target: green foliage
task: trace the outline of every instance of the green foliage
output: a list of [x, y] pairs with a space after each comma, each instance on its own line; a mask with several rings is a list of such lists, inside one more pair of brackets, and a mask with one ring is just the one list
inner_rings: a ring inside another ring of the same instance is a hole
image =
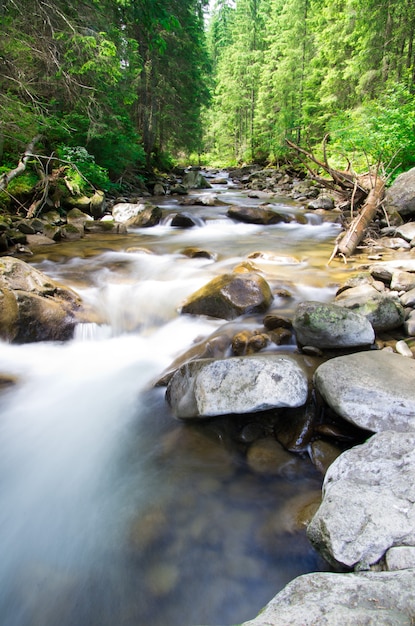
[[81, 193], [90, 193], [91, 187], [101, 189], [107, 191], [111, 188], [111, 184], [107, 170], [95, 163], [95, 158], [84, 147], [78, 146], [74, 147], [60, 146], [57, 151], [58, 157], [64, 161], [74, 165], [74, 167], [68, 166], [67, 177], [72, 186]]
[[209, 28], [209, 40], [214, 61], [216, 87], [211, 111], [207, 117], [206, 150], [218, 158], [229, 162], [252, 158], [278, 162], [287, 156], [286, 137], [307, 147], [318, 145], [328, 131], [331, 137], [330, 149], [335, 160], [347, 153], [359, 167], [367, 168], [368, 163], [382, 159], [389, 172], [396, 168], [406, 169], [414, 163], [414, 142], [413, 93], [415, 86], [415, 4], [400, 0], [253, 0], [218, 0]]
[[[16, 198], [18, 201], [22, 201], [31, 195], [33, 189], [39, 181], [39, 178], [35, 172], [29, 167], [19, 176], [11, 180], [7, 187], [7, 189], [0, 192], [0, 209], [4, 210], [8, 209], [12, 198]], [[7, 173], [16, 166], [7, 163], [0, 167], [0, 177], [3, 173]]]
[[341, 154], [347, 155], [357, 166], [366, 167], [382, 162], [388, 173], [399, 174], [415, 165], [415, 97], [404, 84], [397, 83], [389, 88], [375, 100], [368, 100], [353, 110], [342, 112], [331, 120], [329, 126], [331, 141], [330, 153]]

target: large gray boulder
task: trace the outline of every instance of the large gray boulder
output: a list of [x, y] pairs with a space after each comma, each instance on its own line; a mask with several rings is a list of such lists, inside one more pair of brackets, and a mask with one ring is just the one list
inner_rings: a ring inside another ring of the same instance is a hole
[[297, 407], [305, 404], [308, 393], [308, 380], [305, 372], [294, 357], [275, 355], [258, 355], [260, 356], [237, 357], [220, 360], [210, 359], [194, 360], [184, 365], [177, 370], [168, 384], [166, 396], [175, 416], [181, 418], [205, 417], [230, 414], [243, 414], [281, 407]]
[[293, 326], [299, 346], [313, 346], [319, 348], [336, 348], [353, 347], [370, 345], [374, 342], [375, 334], [372, 326], [365, 316], [338, 305], [309, 301], [301, 304], [297, 307], [293, 320]]
[[398, 212], [401, 216], [409, 216], [415, 214], [415, 167], [399, 175], [389, 189], [385, 193], [384, 205], [387, 211], [390, 213]]
[[392, 546], [415, 546], [415, 483], [413, 479], [415, 472], [415, 433], [397, 433], [388, 431], [375, 435], [364, 444], [346, 451], [335, 460], [326, 473], [322, 491], [323, 501], [307, 529], [308, 536], [313, 545], [330, 561], [351, 567], [358, 566], [365, 569], [379, 561]]
[[217, 318], [231, 320], [245, 313], [258, 313], [265, 312], [269, 307], [273, 299], [272, 293], [267, 281], [258, 274], [254, 273], [241, 274], [237, 273], [230, 273], [215, 278], [188, 298], [181, 308], [181, 314], [206, 315]]
[[329, 406], [340, 416], [359, 427], [375, 432], [385, 430], [393, 430], [402, 432], [415, 431], [415, 361], [389, 351], [365, 351], [333, 358], [320, 365], [314, 373], [314, 384]]
[[314, 573], [301, 576], [292, 581], [279, 593], [271, 601], [255, 619], [246, 622], [241, 626], [410, 626], [415, 616], [415, 570], [395, 572], [360, 573], [356, 574]]
[[388, 293], [381, 293], [375, 288], [368, 284], [363, 284], [342, 291], [335, 299], [335, 304], [349, 309], [364, 316], [371, 324], [375, 331], [385, 331], [400, 327], [403, 323], [405, 318], [404, 310], [399, 301]]
[[114, 205], [112, 209], [112, 213], [113, 219], [117, 222], [124, 223], [131, 219], [136, 217], [140, 213], [145, 210], [147, 205], [144, 203], [137, 203], [119, 202]]

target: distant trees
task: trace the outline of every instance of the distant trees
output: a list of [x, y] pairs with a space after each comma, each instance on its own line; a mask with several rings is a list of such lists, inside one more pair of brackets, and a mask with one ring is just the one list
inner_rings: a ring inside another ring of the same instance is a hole
[[116, 180], [126, 169], [159, 163], [164, 151], [200, 149], [201, 134], [200, 109], [209, 97], [204, 74], [208, 71], [208, 60], [205, 47], [203, 13], [206, 0], [141, 0], [84, 0], [78, 3], [71, 0], [4, 0], [1, 4], [0, 75], [0, 168], [15, 163], [16, 157], [33, 136], [41, 134], [45, 154], [82, 146]]
[[[415, 4], [404, 0], [261, 0], [255, 2], [256, 30], [253, 25], [252, 3], [247, 0], [237, 0], [233, 3], [220, 3], [210, 22], [209, 41], [216, 63], [216, 87], [211, 114], [210, 150], [220, 159], [234, 161], [262, 158], [275, 161], [285, 154], [285, 138], [313, 146], [328, 132], [332, 133], [330, 147], [338, 152], [354, 150], [360, 159], [387, 161], [392, 169], [401, 162], [403, 168], [415, 164], [415, 98]], [[242, 34], [250, 32], [252, 36], [239, 46]], [[251, 108], [248, 107], [248, 83], [251, 88]]]

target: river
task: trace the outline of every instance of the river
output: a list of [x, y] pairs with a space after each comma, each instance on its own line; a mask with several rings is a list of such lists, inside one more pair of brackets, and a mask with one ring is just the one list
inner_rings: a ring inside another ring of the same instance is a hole
[[[304, 529], [298, 530], [294, 520], [301, 497], [320, 490], [322, 478], [308, 458], [299, 456], [289, 472], [273, 478], [254, 473], [246, 466], [237, 446], [230, 444], [226, 425], [220, 418], [201, 424], [184, 424], [174, 419], [164, 398], [164, 389], [152, 385], [178, 354], [186, 350], [195, 339], [208, 336], [226, 322], [178, 315], [182, 301], [214, 276], [229, 271], [254, 251], [273, 253], [255, 261], [272, 287], [290, 290], [291, 300], [275, 298], [274, 309], [289, 315], [296, 303], [306, 299], [328, 300], [333, 296], [338, 280], [350, 271], [344, 267], [326, 265], [340, 227], [285, 198], [271, 200], [280, 211], [302, 218], [291, 223], [266, 226], [237, 223], [226, 217], [226, 203], [256, 205], [262, 201], [222, 185], [214, 189], [225, 205], [217, 207], [195, 206], [181, 209], [199, 218], [198, 226], [184, 230], [171, 227], [170, 215], [179, 210], [175, 197], [159, 198], [165, 217], [160, 225], [119, 235], [90, 235], [73, 244], [60, 243], [39, 251], [30, 262], [45, 273], [75, 289], [96, 314], [99, 324], [82, 324], [70, 342], [17, 345], [2, 343], [0, 353], [1, 370], [17, 375], [20, 383], [0, 395], [0, 621], [3, 626], [181, 626], [235, 624], [253, 617], [294, 575], [329, 568], [306, 541]], [[212, 258], [188, 258], [182, 251], [192, 245], [209, 251]]]

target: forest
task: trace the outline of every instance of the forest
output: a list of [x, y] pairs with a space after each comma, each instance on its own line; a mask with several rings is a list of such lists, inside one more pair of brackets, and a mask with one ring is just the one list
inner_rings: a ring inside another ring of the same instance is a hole
[[[0, 42], [0, 187], [13, 194], [13, 186], [33, 185], [52, 163], [75, 167], [74, 176], [106, 191], [144, 176], [150, 171], [167, 171], [177, 163], [225, 166], [255, 162], [277, 166], [293, 158], [288, 140], [318, 155], [324, 147], [335, 166], [351, 165], [359, 171], [376, 164], [391, 178], [415, 164], [415, 3], [404, 0], [214, 0], [86, 0], [4, 0], [0, 4], [1, 37]], [[8, 173], [24, 162], [24, 175], [10, 182]]]

